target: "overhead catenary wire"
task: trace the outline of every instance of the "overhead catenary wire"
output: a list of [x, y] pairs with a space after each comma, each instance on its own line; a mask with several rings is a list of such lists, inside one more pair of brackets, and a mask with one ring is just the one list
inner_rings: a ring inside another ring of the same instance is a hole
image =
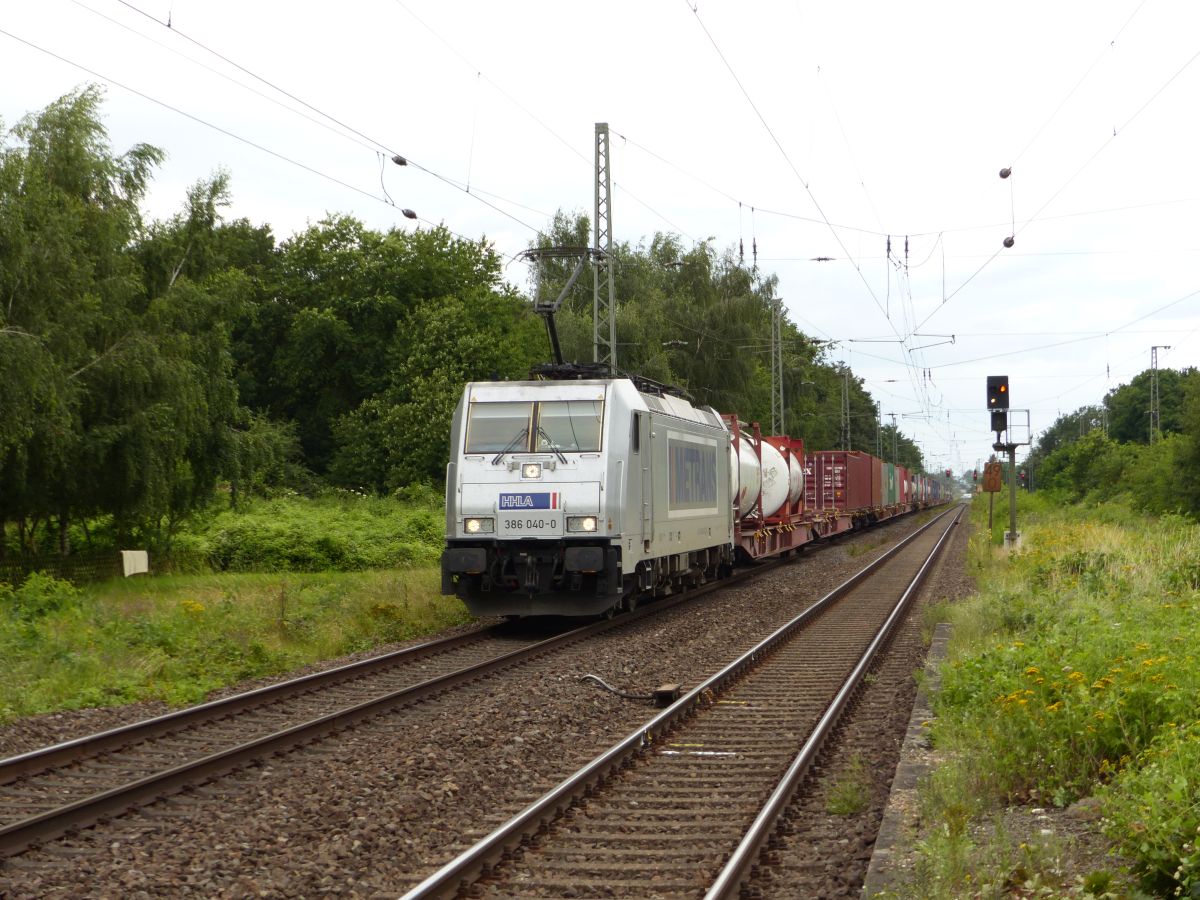
[[745, 87], [740, 78], [721, 50], [717, 42], [700, 17], [698, 9], [685, 0], [685, 3], [692, 12], [696, 21], [699, 25], [757, 117], [797, 180], [801, 184], [823, 220], [833, 234], [845, 257], [850, 261], [876, 305], [887, 318], [886, 312], [857, 262], [829, 220], [806, 179], [804, 179]]
[[[475, 73], [479, 77], [565, 147], [591, 170], [594, 166], [593, 160], [581, 152], [577, 147], [555, 130], [511, 93], [489, 76], [459, 49], [419, 16], [401, 0], [393, 0], [396, 6], [400, 8]], [[683, 230], [656, 208], [639, 197], [624, 182], [613, 180], [613, 191], [620, 191], [664, 222], [678, 233], [687, 237], [695, 243], [696, 239]], [[476, 190], [475, 193], [487, 193]]]
[[1195, 297], [1200, 296], [1199, 288], [1135, 318], [1118, 327], [1099, 333], [1089, 333], [1084, 336], [1062, 341], [1034, 346], [1012, 351], [940, 364], [933, 368], [945, 368], [1022, 354], [1074, 344], [1092, 341], [1113, 334], [1121, 333], [1131, 326]]
[[386, 199], [256, 142], [121, 82], [95, 70], [67, 58], [4, 29], [0, 27], [0, 34], [95, 77], [204, 126], [210, 128], [235, 140], [368, 198], [389, 205]]
[[[1181, 75], [1200, 57], [1200, 50], [1197, 50], [1169, 77], [1120, 125], [1113, 128], [1112, 134], [1103, 141], [1100, 145], [1042, 204], [1033, 215], [1027, 218], [1020, 229], [1014, 228], [1014, 237], [1039, 219], [1041, 213], [1076, 180], [1099, 155], [1106, 149]], [[1003, 247], [991, 255], [975, 272], [936, 307], [917, 325], [918, 329], [944, 308], [945, 304], [971, 282], [1001, 254]]]
[[1046, 129], [1056, 118], [1086, 80], [1102, 59], [1110, 50], [1145, 4], [1146, 0], [1142, 0], [1121, 26], [1113, 37], [1097, 55], [1093, 62], [1084, 72], [1026, 144], [1012, 159], [1009, 165], [1015, 166]]
[[[939, 249], [945, 254], [947, 242], [952, 248], [955, 242], [951, 239], [943, 240], [939, 242], [936, 237], [942, 235], [942, 232], [935, 233], [935, 237], [928, 240], [923, 243], [914, 234], [912, 249], [913, 249], [912, 258], [913, 261], [909, 264], [909, 269], [914, 269], [918, 266], [916, 261], [918, 257], [926, 259], [932, 259], [932, 254], [937, 253]], [[892, 286], [892, 293], [894, 294], [898, 291], [902, 291], [907, 292], [911, 295], [915, 295], [919, 298], [921, 295], [921, 291], [917, 289], [922, 285], [918, 278], [914, 278], [911, 284], [902, 287], [898, 284]], [[382, 186], [386, 194], [386, 186], [380, 185], [373, 185], [371, 176], [374, 173], [368, 173], [366, 178], [362, 179], [362, 186], [372, 190], [372, 193], [380, 193], [379, 188]], [[474, 182], [475, 178], [481, 176], [481, 172], [474, 172], [474, 178], [472, 175], [472, 169], [468, 165], [467, 180], [467, 185], [466, 190], [473, 193], [476, 189]], [[898, 307], [894, 297], [891, 301], [892, 304], [890, 312], [892, 317], [896, 319], [898, 325], [900, 321], [900, 317], [897, 311]], [[847, 240], [856, 251], [863, 249], [859, 246], [855, 246], [854, 241], [852, 238], [847, 237]], [[724, 32], [714, 29], [714, 33], [720, 40], [722, 37]], [[878, 292], [877, 278], [873, 274], [872, 279], [872, 283]], [[764, 253], [758, 261], [761, 264], [766, 264], [766, 254]], [[780, 131], [780, 136], [785, 138], [785, 142], [791, 150], [792, 148], [785, 135]], [[814, 185], [820, 193], [820, 181], [814, 180]], [[690, 218], [681, 218], [680, 220], [691, 224], [693, 220]], [[279, 148], [287, 151], [296, 145], [290, 144], [289, 146]], [[462, 173], [461, 166], [456, 165], [451, 168], [457, 168], [460, 177]], [[722, 175], [713, 176], [715, 180], [724, 180]], [[753, 91], [754, 87], [753, 82], [748, 81], [747, 84]], [[910, 327], [906, 326], [902, 329], [903, 333], [907, 333]], [[770, 249], [782, 249], [773, 243]], [[478, 158], [483, 159], [483, 151], [480, 149]], [[763, 212], [762, 208], [755, 206], [757, 212]], [[928, 293], [932, 294], [936, 294], [936, 288], [934, 288]], [[393, 184], [393, 181], [389, 175], [388, 185]], [[769, 113], [770, 111], [769, 107], [763, 107], [764, 111]], [[176, 99], [175, 95], [171, 95], [166, 99]], [[486, 140], [486, 134], [481, 134], [482, 139]], [[944, 297], [946, 293], [944, 289], [940, 295]], [[764, 247], [759, 249], [765, 250], [767, 249], [765, 240]], [[180, 21], [179, 16], [176, 16], [177, 25]], [[846, 120], [848, 124], [852, 124], [852, 119]], [[333, 173], [338, 174], [334, 169], [328, 170]], [[347, 119], [349, 121], [355, 121], [352, 117]], [[399, 199], [401, 195], [397, 192], [396, 196]], [[815, 174], [813, 176], [815, 180], [819, 176]], [[352, 177], [348, 180], [354, 181], [357, 180]], [[524, 217], [532, 221], [536, 221], [536, 219], [529, 219], [529, 217]], [[814, 219], [813, 222], [820, 222], [821, 220]], [[793, 321], [797, 321], [797, 317], [793, 316]], [[831, 326], [836, 331], [841, 329]], [[1049, 218], [1052, 217], [1043, 217], [1042, 221]], [[747, 72], [746, 75], [754, 74], [751, 72]], [[904, 229], [894, 229], [899, 232]], [[859, 258], [860, 262], [864, 258], [860, 256]], [[267, 140], [268, 146], [272, 141]], [[402, 27], [406, 23], [400, 22]], [[736, 57], [731, 57], [735, 61], [736, 63]], [[723, 164], [722, 171], [726, 168]], [[366, 130], [370, 131], [370, 125]], [[935, 356], [938, 354], [926, 354]], [[149, 4], [143, 4], [148, 7], [149, 7]], [[786, 204], [786, 201], [780, 201], [785, 204]], [[933, 273], [923, 273], [928, 275]], [[344, 120], [348, 117], [343, 116]], [[338, 112], [338, 110], [333, 110], [334, 112]], [[772, 227], [774, 227], [774, 223], [772, 223]], [[934, 398], [936, 400], [936, 392]], [[1135, 252], [1133, 251], [1125, 251], [1128, 252]], [[783, 180], [786, 182], [786, 178]], [[748, 250], [753, 248], [747, 248]], [[793, 294], [792, 296], [797, 296]]]
[[[622, 141], [731, 202], [748, 206], [753, 205], [759, 214], [831, 227], [835, 229], [867, 236], [888, 237], [903, 230], [895, 229], [889, 232], [882, 227], [877, 229], [830, 221], [798, 212], [778, 209], [740, 198], [694, 173], [624, 133], [613, 130], [613, 134], [619, 136]], [[1184, 203], [1200, 203], [1200, 198], [1173, 198], [1168, 200], [1152, 201], [1147, 203], [1069, 212], [1040, 217], [1039, 221], [1044, 222], [1073, 218], [1098, 216]], [[992, 222], [969, 225], [949, 226], [932, 231], [908, 231], [907, 236], [912, 239], [935, 238], [937, 242], [934, 247], [940, 246], [945, 235], [977, 231], [990, 231], [1003, 225], [1009, 225], [1010, 221]]]
[[70, 0], [73, 4], [142, 39], [150, 42], [168, 52], [264, 100], [306, 120], [315, 125], [372, 152], [379, 152], [377, 145], [360, 139], [317, 117], [287, 104], [278, 98], [234, 78], [229, 74], [182, 53], [169, 45], [135, 29], [117, 19], [89, 6], [81, 0]]
[[[688, 3], [695, 19], [761, 124], [784, 159], [788, 167], [807, 194], [821, 218], [834, 237], [844, 256], [851, 264], [868, 294], [898, 337], [902, 335], [892, 321], [889, 312], [880, 301], [857, 260], [846, 245], [841, 236], [831, 223], [807, 180], [803, 177], [723, 52], [716, 40], [699, 15], [698, 8]], [[923, 387], [916, 373], [916, 366], [911, 354], [907, 353], [904, 362], [915, 392], [920, 393]]]
[[[91, 68], [54, 52], [0, 27], [0, 34], [65, 64], [121, 89], [259, 151], [367, 198], [393, 208], [398, 208], [388, 197], [377, 195], [337, 177], [277, 151], [121, 82]], [[432, 227], [440, 227], [461, 240], [470, 243], [478, 243], [477, 239], [467, 237], [446, 226], [415, 214], [409, 216], [406, 212], [405, 218], [414, 218]]]
[[401, 153], [384, 142], [374, 138], [294, 94], [190, 36], [172, 25], [169, 20], [164, 21], [141, 9], [127, 0], [116, 0], [122, 5], [169, 30], [176, 35], [290, 99], [386, 152], [391, 156], [404, 159], [405, 163], [463, 192], [533, 232], [538, 233], [539, 229], [466, 188], [453, 180]]

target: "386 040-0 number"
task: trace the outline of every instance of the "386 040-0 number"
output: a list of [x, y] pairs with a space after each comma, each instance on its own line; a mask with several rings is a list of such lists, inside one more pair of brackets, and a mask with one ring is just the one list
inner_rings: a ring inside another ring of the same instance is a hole
[[507, 531], [533, 531], [553, 529], [558, 528], [558, 521], [555, 517], [539, 518], [525, 517], [527, 518], [510, 518], [502, 520], [503, 528]]

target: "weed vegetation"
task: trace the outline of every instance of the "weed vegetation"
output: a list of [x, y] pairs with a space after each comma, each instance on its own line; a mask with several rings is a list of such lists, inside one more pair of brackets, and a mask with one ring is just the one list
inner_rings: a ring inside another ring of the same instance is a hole
[[[0, 722], [35, 713], [152, 700], [184, 705], [202, 700], [211, 691], [249, 678], [280, 673], [301, 665], [424, 635], [469, 619], [460, 602], [440, 596], [440, 574], [435, 565], [443, 542], [442, 499], [430, 488], [417, 485], [385, 499], [350, 490], [329, 490], [313, 499], [290, 492], [242, 504], [235, 512], [220, 504], [193, 518], [175, 534], [165, 551], [151, 551], [152, 570], [166, 574], [78, 586], [38, 573], [16, 587], [0, 582]], [[105, 545], [110, 537], [102, 520], [79, 538]]]
[[[921, 839], [916, 892], [922, 896], [1128, 896], [1200, 896], [1200, 706], [1200, 671], [1196, 659], [1200, 628], [1200, 526], [1176, 516], [1150, 518], [1115, 504], [1085, 509], [1065, 506], [1042, 495], [1021, 495], [1021, 547], [1011, 555], [1000, 549], [997, 531], [1007, 525], [1007, 508], [997, 509], [996, 528], [987, 530], [987, 499], [976, 502], [970, 562], [978, 577], [979, 594], [944, 610], [953, 624], [953, 638], [935, 704], [934, 744], [947, 758], [924, 787], [922, 820], [928, 824]], [[1000, 827], [986, 843], [975, 837], [1013, 805], [1097, 811], [1112, 848], [1130, 862], [1135, 884], [1117, 892], [1111, 871], [1101, 865], [1063, 885], [1059, 853], [1006, 839]]]
[[37, 573], [16, 589], [0, 583], [0, 659], [4, 659], [4, 676], [0, 681], [0, 722], [35, 713], [154, 700], [180, 705], [202, 701], [210, 691], [250, 678], [280, 673], [302, 665], [422, 635], [469, 620], [460, 603], [440, 596], [440, 572], [427, 565], [403, 571], [274, 575], [268, 574], [226, 574], [141, 577], [80, 587]]
[[436, 563], [444, 539], [443, 497], [430, 488], [418, 485], [392, 496], [378, 497], [354, 490], [331, 489], [312, 499], [286, 490], [269, 499], [257, 499], [235, 510], [226, 508], [194, 518], [175, 536], [161, 562], [176, 572], [290, 572], [357, 571]]
[[826, 809], [829, 814], [837, 816], [853, 816], [861, 814], [869, 808], [872, 797], [873, 778], [869, 762], [863, 755], [855, 754], [835, 778], [826, 798]]

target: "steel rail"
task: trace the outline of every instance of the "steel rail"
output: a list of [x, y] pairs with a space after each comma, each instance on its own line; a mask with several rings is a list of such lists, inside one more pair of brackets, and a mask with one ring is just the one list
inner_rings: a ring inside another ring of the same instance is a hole
[[455, 896], [472, 881], [485, 874], [530, 835], [562, 815], [574, 801], [626, 764], [664, 733], [698, 710], [712, 694], [738, 678], [761, 658], [886, 564], [909, 544], [952, 512], [947, 510], [934, 518], [746, 652], [684, 695], [673, 704], [563, 781], [490, 834], [430, 875], [403, 895], [401, 900], [412, 900], [434, 896]]
[[930, 570], [937, 561], [949, 536], [961, 518], [963, 506], [958, 512], [904, 592], [842, 687], [829, 705], [811, 734], [800, 749], [741, 841], [705, 895], [705, 900], [727, 900], [738, 895], [764, 844], [771, 836], [805, 775], [880, 651], [889, 639], [923, 585]]

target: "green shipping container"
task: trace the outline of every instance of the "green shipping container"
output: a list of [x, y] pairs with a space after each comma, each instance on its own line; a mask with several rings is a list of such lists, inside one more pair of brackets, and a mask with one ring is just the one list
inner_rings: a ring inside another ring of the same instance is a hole
[[896, 468], [894, 463], [885, 463], [884, 506], [892, 506], [898, 503]]

